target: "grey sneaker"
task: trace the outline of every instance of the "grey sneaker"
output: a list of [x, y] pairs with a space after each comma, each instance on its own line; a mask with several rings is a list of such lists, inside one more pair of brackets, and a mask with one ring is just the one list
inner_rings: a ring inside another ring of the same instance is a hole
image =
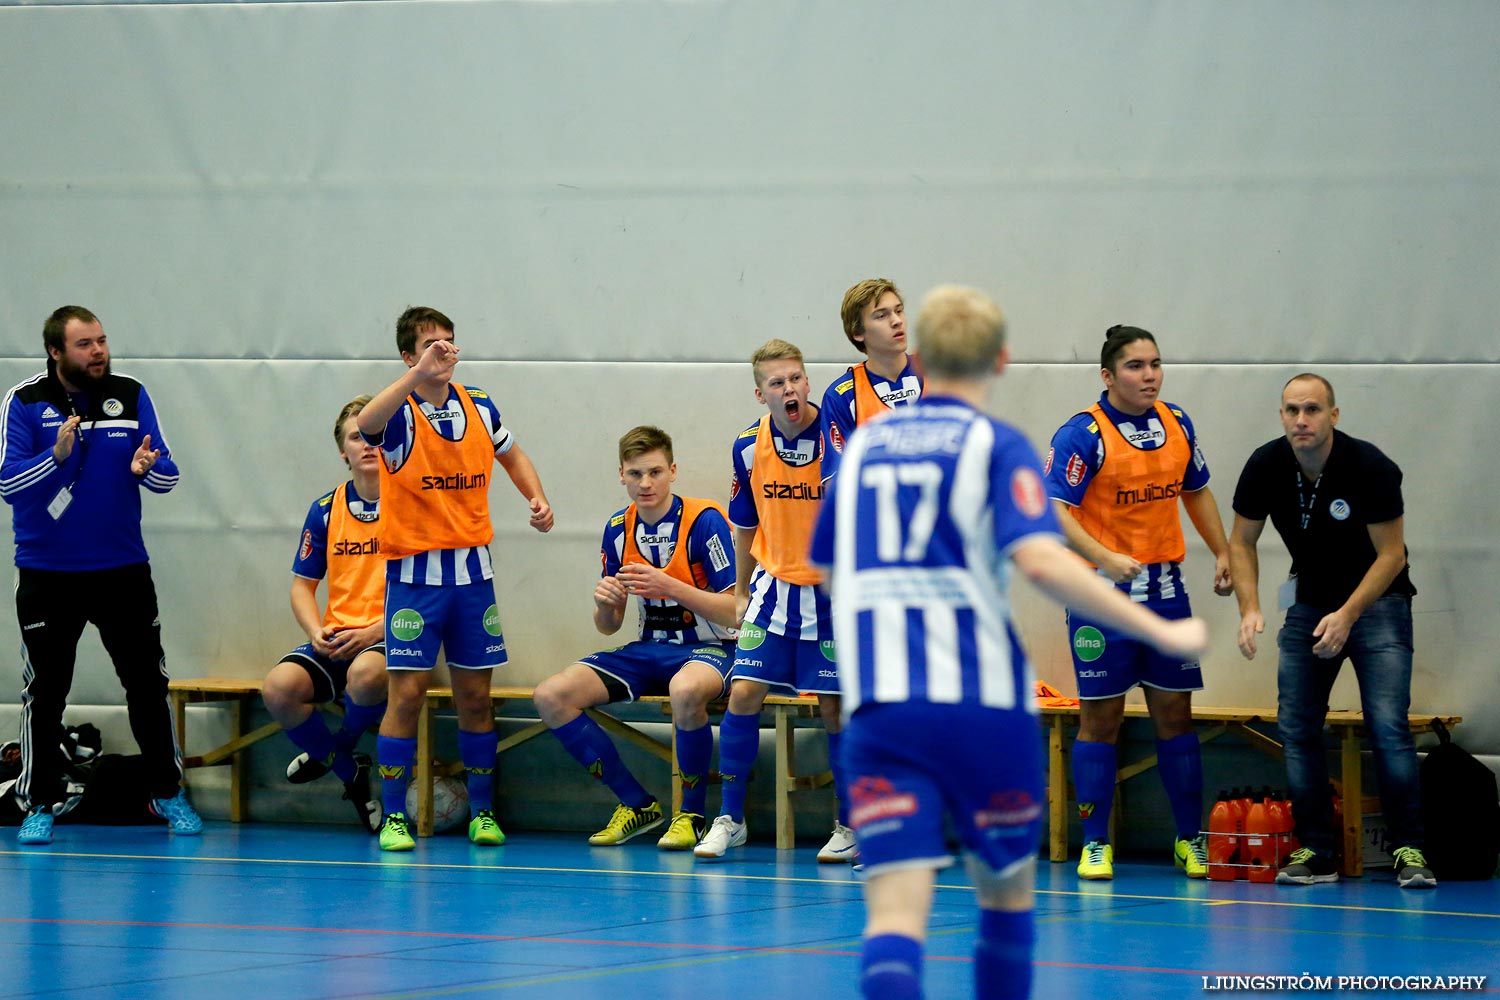
[[1437, 886], [1437, 881], [1432, 871], [1428, 868], [1422, 851], [1416, 847], [1404, 846], [1396, 849], [1393, 853], [1393, 866], [1397, 874], [1397, 885], [1402, 888], [1431, 888]]
[[1275, 881], [1279, 884], [1310, 884], [1334, 882], [1339, 881], [1339, 875], [1332, 856], [1327, 854], [1321, 854], [1309, 848], [1300, 848], [1292, 853], [1288, 864], [1278, 871]]

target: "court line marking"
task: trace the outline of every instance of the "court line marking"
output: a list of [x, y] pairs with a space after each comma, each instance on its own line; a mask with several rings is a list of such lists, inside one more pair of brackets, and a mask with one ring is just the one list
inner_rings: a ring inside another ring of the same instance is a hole
[[[858, 888], [863, 884], [857, 879], [842, 880], [695, 870], [687, 872], [541, 866], [375, 860], [371, 861], [133, 854], [90, 852], [32, 851], [0, 850], [0, 857], [47, 858], [70, 858], [108, 860], [186, 862], [261, 865], [294, 865], [335, 868], [347, 867], [385, 870], [484, 871], [592, 875], [619, 875], [657, 878], [779, 883]], [[1037, 888], [1036, 895], [1100, 901], [1147, 901], [1189, 903], [1216, 906], [1240, 905], [1424, 916], [1442, 916], [1500, 920], [1500, 913], [1407, 909], [1409, 908], [1278, 900], [1212, 899], [1182, 896], [1048, 889]], [[936, 890], [972, 893], [974, 887], [937, 884]]]

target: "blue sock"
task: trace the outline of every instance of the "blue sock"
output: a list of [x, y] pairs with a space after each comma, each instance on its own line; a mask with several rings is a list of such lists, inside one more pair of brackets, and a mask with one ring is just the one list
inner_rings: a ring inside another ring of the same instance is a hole
[[1108, 843], [1109, 821], [1116, 781], [1117, 763], [1116, 747], [1109, 743], [1080, 740], [1075, 741], [1072, 752], [1072, 766], [1076, 800], [1083, 827], [1083, 838], [1085, 843], [1093, 841]]
[[288, 739], [301, 750], [307, 753], [310, 760], [331, 766], [338, 751], [335, 740], [320, 712], [314, 710], [303, 722], [294, 727], [285, 730]]
[[293, 744], [307, 753], [310, 760], [321, 762], [330, 768], [341, 781], [346, 783], [353, 780], [357, 770], [357, 766], [348, 751], [338, 745], [337, 737], [330, 732], [321, 713], [315, 710], [302, 723], [285, 732]]
[[1023, 1000], [1030, 996], [1032, 977], [1032, 956], [1035, 940], [1034, 918], [1031, 910], [1018, 912], [981, 910], [981, 921], [974, 954], [974, 966], [977, 1000]]
[[654, 797], [640, 785], [623, 763], [615, 746], [606, 733], [584, 713], [552, 731], [568, 752], [594, 777], [610, 788], [622, 803], [633, 808], [642, 808], [654, 801]]
[[1196, 734], [1188, 732], [1168, 740], [1157, 740], [1158, 769], [1170, 803], [1179, 838], [1192, 839], [1202, 830], [1203, 798], [1203, 776], [1200, 744]]
[[493, 782], [498, 740], [497, 734], [492, 730], [481, 733], [460, 730], [457, 735], [461, 761], [465, 767], [471, 817], [480, 811], [493, 809]]
[[678, 772], [682, 787], [682, 811], [704, 815], [706, 811], [707, 786], [712, 755], [712, 730], [710, 725], [706, 724], [698, 729], [688, 730], [678, 727], [676, 731], [676, 745]]
[[400, 738], [381, 735], [377, 740], [377, 756], [382, 783], [381, 794], [383, 808], [386, 815], [397, 812], [406, 814], [406, 789], [414, 768], [416, 749], [416, 738]]
[[352, 751], [363, 734], [367, 731], [378, 726], [383, 717], [387, 702], [383, 700], [375, 704], [366, 706], [357, 704], [346, 697], [343, 724], [339, 732], [335, 734], [335, 739], [341, 749]]
[[866, 1000], [921, 1000], [923, 995], [920, 982], [923, 950], [920, 942], [908, 937], [892, 934], [885, 934], [864, 939], [860, 989]]
[[759, 750], [760, 713], [741, 715], [726, 711], [720, 726], [721, 812], [738, 822], [743, 822], [748, 779]]
[[833, 790], [836, 797], [837, 822], [845, 826], [849, 826], [849, 810], [847, 802], [847, 787], [844, 776], [841, 752], [842, 733], [827, 732], [828, 754], [833, 781]]

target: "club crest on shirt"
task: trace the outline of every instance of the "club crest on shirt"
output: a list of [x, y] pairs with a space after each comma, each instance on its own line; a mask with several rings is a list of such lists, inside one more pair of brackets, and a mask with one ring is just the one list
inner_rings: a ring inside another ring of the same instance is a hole
[[837, 424], [830, 424], [829, 437], [830, 444], [834, 451], [841, 454], [844, 449], [844, 440], [841, 432]]
[[1348, 502], [1343, 499], [1334, 499], [1329, 506], [1329, 513], [1332, 518], [1339, 521], [1344, 521], [1351, 515], [1351, 508]]
[[118, 417], [123, 413], [124, 409], [122, 402], [116, 398], [111, 398], [104, 401], [102, 405], [102, 410], [105, 415], [109, 417]]
[[310, 530], [304, 530], [300, 547], [299, 548], [299, 560], [306, 560], [310, 556], [312, 549], [312, 538]]

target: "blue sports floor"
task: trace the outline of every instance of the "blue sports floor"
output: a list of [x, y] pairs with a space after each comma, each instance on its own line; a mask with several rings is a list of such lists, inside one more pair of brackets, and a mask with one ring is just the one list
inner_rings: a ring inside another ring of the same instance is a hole
[[[590, 848], [582, 836], [520, 834], [500, 849], [474, 849], [459, 835], [423, 840], [412, 855], [381, 855], [372, 839], [343, 827], [210, 824], [199, 838], [173, 838], [161, 829], [60, 826], [50, 847], [17, 849], [13, 830], [0, 832], [4, 890], [0, 897], [0, 996], [76, 1000], [285, 1000], [448, 997], [589, 998], [765, 997], [792, 1000], [855, 997], [862, 912], [858, 882], [845, 866], [817, 866], [812, 844], [786, 854], [755, 844], [716, 864], [656, 851], [652, 834], [622, 848]], [[1444, 884], [1427, 892], [1400, 891], [1386, 872], [1333, 885], [1308, 887], [1188, 882], [1167, 865], [1119, 863], [1114, 883], [1080, 884], [1071, 866], [1040, 862], [1036, 998], [1160, 998], [1209, 996], [1202, 977], [1219, 975], [1488, 976], [1485, 993], [1500, 993], [1500, 881]], [[975, 902], [956, 865], [941, 877], [924, 974], [929, 997], [969, 997]]]

